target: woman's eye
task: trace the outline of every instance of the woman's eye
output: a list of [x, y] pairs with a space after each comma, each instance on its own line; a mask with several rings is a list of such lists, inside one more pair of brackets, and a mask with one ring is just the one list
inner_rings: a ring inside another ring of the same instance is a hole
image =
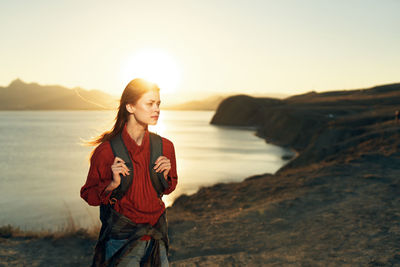
[[160, 104], [161, 103], [147, 103], [148, 106], [154, 106], [152, 105], [156, 104], [159, 108]]

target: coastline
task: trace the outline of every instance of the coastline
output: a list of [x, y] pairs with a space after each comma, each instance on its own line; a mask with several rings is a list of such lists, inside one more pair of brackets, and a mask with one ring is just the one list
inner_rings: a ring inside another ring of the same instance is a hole
[[[360, 93], [372, 97], [373, 104], [362, 98], [359, 91], [350, 92], [340, 100], [333, 92], [328, 97], [323, 94], [301, 95], [280, 102], [248, 98], [228, 99], [221, 104], [216, 116], [223, 116], [216, 124], [247, 125], [251, 116], [260, 136], [272, 143], [293, 148], [297, 153], [296, 157], [274, 174], [269, 174], [250, 176], [241, 182], [221, 183], [201, 188], [193, 195], [181, 195], [167, 211], [170, 226], [171, 262], [173, 266], [330, 266], [392, 266], [400, 263], [400, 142], [399, 125], [393, 122], [393, 103], [400, 103], [400, 85], [392, 90], [382, 92], [382, 88], [365, 89]], [[67, 265], [87, 266], [83, 262], [90, 262], [91, 258], [77, 249], [79, 257], [75, 259], [59, 257]], [[0, 245], [9, 248], [9, 243], [17, 239], [0, 237]], [[83, 246], [94, 245], [93, 240], [86, 236], [82, 242]], [[243, 111], [244, 116], [231, 116], [236, 109]], [[365, 104], [360, 108], [360, 102], [351, 102], [355, 95]], [[49, 246], [55, 246], [55, 241], [47, 239]], [[13, 254], [22, 261], [26, 255]], [[40, 265], [41, 259], [35, 259], [30, 256], [29, 260], [35, 261]], [[335, 98], [334, 105], [327, 107], [329, 101]], [[239, 121], [224, 121], [225, 117]], [[224, 106], [228, 108], [229, 113], [223, 110]], [[329, 114], [335, 114], [334, 120]]]
[[396, 84], [361, 90], [323, 94], [308, 94], [292, 97], [280, 102], [241, 96], [231, 97], [222, 102], [212, 122], [219, 125], [246, 125], [250, 122], [258, 127], [258, 135], [264, 137], [270, 143], [293, 148], [297, 153], [296, 157], [274, 174], [252, 176], [239, 183], [225, 183], [201, 189], [195, 195], [179, 197], [169, 211], [172, 246], [172, 259], [176, 266], [331, 266], [392, 266], [400, 263], [400, 196], [400, 125], [395, 124], [393, 115], [400, 98], [400, 85]]

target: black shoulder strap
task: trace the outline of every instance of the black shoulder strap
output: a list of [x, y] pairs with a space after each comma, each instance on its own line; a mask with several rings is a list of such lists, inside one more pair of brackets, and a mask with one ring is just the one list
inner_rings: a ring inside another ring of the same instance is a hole
[[150, 158], [149, 171], [151, 179], [153, 186], [157, 193], [159, 197], [161, 197], [163, 193], [164, 190], [169, 187], [168, 183], [164, 177], [163, 173], [156, 173], [154, 169], [153, 168], [158, 157], [162, 155], [163, 153], [162, 139], [161, 136], [151, 132], [149, 132], [150, 142]]
[[[129, 176], [121, 176], [121, 185], [114, 189], [110, 197], [111, 200], [112, 198], [121, 199], [125, 195], [132, 183], [133, 179], [133, 165], [126, 146], [123, 141], [121, 134], [118, 135], [111, 139], [110, 142], [112, 150], [115, 156], [117, 156], [124, 160], [125, 164], [129, 168], [130, 172]], [[162, 143], [162, 137], [149, 131], [150, 151], [149, 171], [152, 184], [159, 197], [161, 197], [165, 189], [169, 186], [167, 182], [162, 173], [156, 173], [153, 168], [158, 157], [162, 155], [163, 148]]]
[[[110, 200], [117, 199], [121, 199], [125, 194], [128, 190], [133, 180], [133, 165], [125, 144], [123, 142], [121, 133], [120, 133], [114, 137], [110, 140], [110, 143], [114, 156], [117, 156], [124, 160], [125, 164], [129, 169], [130, 171], [128, 176], [121, 175], [121, 184], [115, 189], [111, 192]], [[112, 204], [110, 203], [108, 204], [100, 204], [100, 219], [102, 223], [101, 229], [100, 231], [99, 238], [104, 237], [105, 233], [108, 228], [108, 219], [110, 215]]]
[[130, 171], [128, 176], [124, 176], [120, 174], [121, 178], [121, 184], [115, 189], [113, 191], [110, 197], [111, 200], [113, 198], [120, 199], [125, 195], [132, 183], [133, 179], [133, 165], [127, 149], [123, 141], [121, 133], [120, 133], [110, 140], [111, 147], [114, 154], [114, 156], [121, 158], [125, 163], [125, 165], [129, 168], [129, 172]]

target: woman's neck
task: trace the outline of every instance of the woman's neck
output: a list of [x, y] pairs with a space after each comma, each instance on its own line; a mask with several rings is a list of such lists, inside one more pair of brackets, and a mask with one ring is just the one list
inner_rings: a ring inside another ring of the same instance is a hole
[[134, 120], [133, 121], [132, 119], [127, 122], [127, 131], [131, 138], [140, 146], [142, 143], [145, 132], [147, 128], [147, 125], [144, 125], [140, 124]]

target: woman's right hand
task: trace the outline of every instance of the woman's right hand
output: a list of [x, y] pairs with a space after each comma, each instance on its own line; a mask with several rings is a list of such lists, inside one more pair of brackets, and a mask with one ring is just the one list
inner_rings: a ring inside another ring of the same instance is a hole
[[121, 173], [124, 177], [125, 176], [129, 175], [129, 169], [125, 164], [125, 163], [121, 158], [117, 157], [115, 157], [114, 161], [111, 167], [113, 175], [112, 187], [116, 187], [115, 188], [119, 186], [121, 182], [121, 178], [120, 175]]

